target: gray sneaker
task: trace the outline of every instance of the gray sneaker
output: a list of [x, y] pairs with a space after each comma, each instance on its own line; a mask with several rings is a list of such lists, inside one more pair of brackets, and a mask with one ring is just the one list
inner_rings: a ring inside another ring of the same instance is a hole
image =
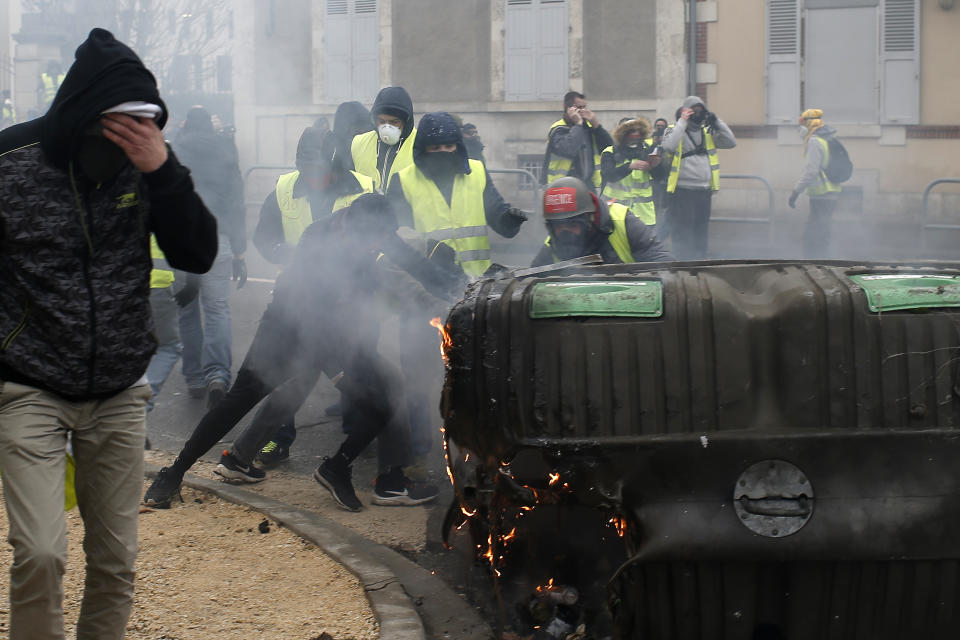
[[265, 472], [258, 468], [252, 465], [244, 465], [234, 456], [225, 450], [222, 455], [219, 463], [213, 472], [220, 476], [224, 481], [232, 483], [255, 483], [263, 481], [266, 477]]

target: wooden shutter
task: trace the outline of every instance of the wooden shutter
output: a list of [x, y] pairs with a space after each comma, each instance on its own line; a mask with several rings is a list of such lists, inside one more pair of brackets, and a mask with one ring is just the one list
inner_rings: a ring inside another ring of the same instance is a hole
[[356, 0], [355, 10], [352, 22], [352, 92], [351, 99], [367, 103], [372, 103], [379, 89], [380, 83], [379, 57], [380, 37], [379, 16], [377, 12], [377, 0]]
[[538, 83], [537, 100], [554, 100], [562, 98], [569, 86], [568, 51], [569, 24], [567, 0], [540, 0], [538, 23], [538, 40], [539, 44], [538, 61]]
[[915, 0], [884, 0], [882, 7], [880, 61], [881, 102], [880, 107], [881, 123], [917, 124], [919, 120], [919, 77], [918, 48], [919, 2]]
[[505, 16], [505, 99], [515, 101], [535, 100], [537, 91], [537, 68], [536, 64], [537, 46], [537, 14], [532, 0], [507, 0]]
[[339, 102], [348, 100], [351, 92], [351, 22], [347, 0], [327, 0], [324, 30], [324, 95], [327, 102]]
[[766, 86], [767, 122], [773, 124], [786, 124], [795, 123], [800, 112], [801, 100], [800, 13], [799, 0], [767, 0], [767, 71]]

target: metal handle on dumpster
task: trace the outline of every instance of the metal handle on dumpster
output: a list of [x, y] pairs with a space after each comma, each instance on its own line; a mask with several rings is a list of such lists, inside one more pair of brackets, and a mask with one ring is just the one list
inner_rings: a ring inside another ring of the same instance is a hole
[[739, 503], [748, 514], [777, 517], [804, 517], [809, 515], [811, 511], [810, 501], [804, 494], [797, 498], [775, 497], [768, 497], [752, 499], [742, 495], [739, 499]]

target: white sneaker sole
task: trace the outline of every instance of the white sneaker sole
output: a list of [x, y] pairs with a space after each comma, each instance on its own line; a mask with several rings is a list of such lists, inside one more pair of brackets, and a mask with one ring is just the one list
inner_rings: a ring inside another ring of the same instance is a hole
[[415, 506], [435, 500], [437, 495], [423, 498], [413, 498], [408, 495], [382, 496], [374, 493], [370, 503], [382, 506]]
[[261, 482], [267, 478], [253, 478], [242, 473], [228, 468], [221, 464], [218, 464], [214, 471], [215, 474], [221, 477], [224, 481], [232, 483], [256, 483]]

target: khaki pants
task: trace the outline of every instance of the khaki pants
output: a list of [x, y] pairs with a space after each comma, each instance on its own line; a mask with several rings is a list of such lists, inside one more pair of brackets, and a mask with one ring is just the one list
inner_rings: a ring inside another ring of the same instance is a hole
[[105, 399], [73, 402], [33, 387], [8, 382], [0, 383], [0, 471], [9, 524], [9, 540], [15, 556], [10, 574], [10, 640], [63, 640], [63, 578], [67, 547], [64, 507], [65, 448], [69, 432], [76, 461], [76, 487], [78, 504], [85, 529], [83, 544], [86, 560], [85, 588], [77, 627], [77, 640], [108, 640], [123, 639], [132, 604], [139, 504], [143, 483], [143, 450], [145, 430], [145, 405], [151, 391], [146, 384], [131, 388]]

